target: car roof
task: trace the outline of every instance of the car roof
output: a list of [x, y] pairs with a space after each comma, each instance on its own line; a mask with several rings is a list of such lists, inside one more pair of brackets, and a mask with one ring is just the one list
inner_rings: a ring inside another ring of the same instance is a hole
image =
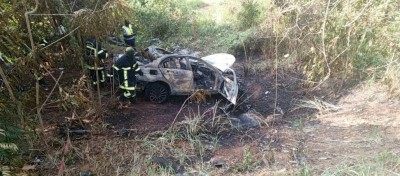
[[149, 63], [149, 64], [153, 65], [157, 65], [163, 60], [166, 58], [174, 56], [181, 57], [190, 57], [195, 58], [200, 60], [200, 58], [190, 55], [184, 54], [166, 54], [164, 55]]

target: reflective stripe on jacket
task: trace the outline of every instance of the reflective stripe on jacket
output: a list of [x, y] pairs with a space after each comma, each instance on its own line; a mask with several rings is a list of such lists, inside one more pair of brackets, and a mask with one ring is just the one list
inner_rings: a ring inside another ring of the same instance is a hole
[[[88, 43], [87, 41], [86, 48], [86, 54], [90, 56], [94, 56], [96, 52], [96, 49], [93, 43]], [[98, 49], [97, 53], [97, 57], [100, 59], [105, 59], [107, 56], [108, 55], [104, 49], [99, 46]]]
[[[100, 43], [99, 42], [96, 50], [96, 45], [95, 41], [91, 41], [89, 40], [87, 41], [86, 42], [86, 54], [85, 63], [86, 61], [85, 67], [90, 70], [104, 70], [104, 58], [105, 60], [108, 56], [108, 55], [105, 49], [102, 48]], [[96, 69], [95, 66], [95, 60], [94, 56], [97, 51], [97, 57], [99, 60], [97, 67]]]
[[130, 38], [134, 36], [133, 29], [132, 30], [132, 26], [130, 23], [129, 26], [124, 26], [126, 25], [122, 26], [124, 39], [125, 38]]
[[119, 80], [119, 88], [127, 90], [135, 90], [137, 82], [135, 74], [140, 71], [140, 68], [138, 64], [135, 59], [126, 55], [123, 55], [113, 66], [113, 67], [118, 74]]

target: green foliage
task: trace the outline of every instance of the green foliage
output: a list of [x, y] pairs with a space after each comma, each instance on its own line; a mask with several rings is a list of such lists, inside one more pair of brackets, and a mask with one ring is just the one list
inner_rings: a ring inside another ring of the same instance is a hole
[[0, 120], [0, 163], [3, 164], [9, 164], [12, 160], [13, 156], [15, 155], [18, 150], [17, 143], [21, 143], [22, 136], [22, 131], [16, 125], [15, 127], [15, 123], [10, 123], [13, 121], [7, 118]]
[[152, 38], [166, 38], [170, 36], [179, 35], [181, 31], [185, 30], [189, 27], [187, 22], [190, 21], [189, 15], [192, 13], [177, 5], [179, 2], [165, 0], [165, 1], [150, 0], [145, 3], [133, 3], [134, 8], [133, 15], [127, 19], [134, 19], [131, 20], [136, 30], [139, 35], [139, 42], [142, 41], [148, 40]]
[[244, 29], [258, 25], [259, 20], [261, 13], [259, 6], [260, 6], [257, 0], [243, 0], [242, 3], [242, 9], [239, 11], [238, 16], [238, 20], [239, 28]]
[[11, 176], [11, 171], [10, 167], [6, 166], [0, 166], [0, 174], [3, 176]]
[[243, 158], [242, 162], [238, 164], [235, 168], [236, 171], [240, 172], [251, 171], [251, 170], [256, 168], [256, 167], [259, 163], [253, 154], [249, 146], [245, 146], [244, 149]]
[[[18, 148], [15, 144], [11, 143], [0, 143], [0, 149], [6, 150], [10, 150], [17, 151], [18, 149]], [[0, 129], [0, 135], [5, 136], [6, 136], [4, 132], [4, 130]]]
[[196, 9], [199, 9], [207, 6], [207, 4], [202, 0], [183, 0], [185, 1], [180, 0], [179, 1], [175, 1], [173, 5], [174, 6], [177, 8], [182, 9], [184, 9], [184, 11], [188, 11]]
[[312, 173], [308, 165], [306, 164], [302, 164], [300, 169], [299, 173], [295, 174], [297, 176], [312, 176]]

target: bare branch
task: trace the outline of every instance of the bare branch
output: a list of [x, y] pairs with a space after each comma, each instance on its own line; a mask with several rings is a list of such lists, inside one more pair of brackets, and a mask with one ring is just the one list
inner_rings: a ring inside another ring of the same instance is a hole
[[29, 18], [29, 15], [35, 13], [37, 11], [39, 2], [38, 0], [35, 0], [35, 6], [33, 10], [26, 12], [25, 11], [25, 16], [28, 32], [31, 44], [31, 48], [33, 51], [34, 45], [31, 29]]
[[40, 49], [41, 50], [43, 50], [58, 42], [63, 39], [70, 35], [75, 31], [81, 27], [79, 26], [77, 27], [70, 32], [66, 35], [60, 38], [46, 46]]

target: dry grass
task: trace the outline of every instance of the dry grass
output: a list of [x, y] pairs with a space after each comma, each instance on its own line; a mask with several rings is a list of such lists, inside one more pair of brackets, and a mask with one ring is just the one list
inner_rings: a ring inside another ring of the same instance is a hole
[[318, 113], [323, 114], [336, 111], [340, 109], [341, 108], [337, 106], [328, 102], [321, 100], [320, 98], [314, 97], [314, 100], [300, 100], [297, 104], [296, 108], [292, 109], [295, 110], [303, 108], [313, 109], [318, 111]]
[[[397, 148], [399, 137], [397, 132], [400, 127], [400, 123], [397, 117], [399, 102], [395, 100], [390, 100], [385, 93], [385, 87], [380, 83], [366, 83], [349, 91], [347, 95], [340, 98], [336, 106], [341, 107], [335, 111], [327, 112], [318, 115], [315, 120], [319, 124], [308, 124], [307, 122], [302, 130], [306, 139], [304, 152], [308, 159], [307, 164], [311, 173], [319, 175], [397, 175], [400, 173], [399, 154]], [[325, 108], [317, 108], [322, 110]]]
[[[145, 136], [137, 136], [114, 138], [115, 134], [103, 135], [93, 135], [87, 140], [81, 140], [73, 141], [71, 149], [66, 158], [67, 169], [65, 170], [65, 174], [70, 175], [75, 175], [80, 172], [86, 172], [99, 173], [106, 175], [173, 175], [179, 171], [184, 171], [179, 167], [183, 166], [186, 173], [200, 174], [204, 168], [212, 168], [213, 166], [206, 163], [206, 155], [216, 150], [219, 146], [219, 134], [231, 129], [229, 117], [222, 115], [217, 115], [218, 106], [216, 105], [203, 113], [191, 110], [185, 120], [177, 123], [167, 131], [160, 131], [151, 133]], [[62, 150], [60, 147], [57, 151], [53, 149], [46, 157], [46, 164], [42, 167], [56, 171], [59, 166], [62, 155]], [[156, 161], [157, 156], [165, 159], [168, 163], [164, 166]], [[102, 130], [97, 127], [91, 127], [98, 130], [93, 133], [100, 133], [107, 132], [107, 129]], [[51, 143], [56, 143], [64, 145], [64, 141], [54, 141]]]
[[[315, 89], [325, 83], [331, 78], [344, 80], [356, 78], [361, 79], [372, 77], [382, 73], [382, 67], [388, 62], [393, 55], [399, 55], [398, 45], [393, 44], [399, 39], [397, 23], [395, 19], [396, 14], [389, 12], [399, 5], [392, 1], [362, 1], [358, 0], [344, 1], [325, 1], [316, 0], [308, 2], [298, 1], [285, 2], [265, 3], [258, 1], [259, 6], [269, 14], [262, 14], [264, 18], [260, 31], [254, 33], [246, 43], [245, 50], [249, 58], [253, 57], [251, 51], [261, 50], [265, 56], [263, 62], [270, 63], [274, 59], [278, 68], [291, 68], [303, 73], [306, 87]], [[257, 63], [253, 66], [245, 66], [247, 71], [257, 70], [261, 64]], [[268, 67], [267, 63], [262, 67]]]
[[346, 160], [337, 165], [327, 168], [321, 175], [325, 176], [332, 175], [374, 175], [378, 176], [383, 175], [381, 176], [390, 175], [400, 175], [400, 157], [393, 153], [389, 152], [381, 152], [369, 157], [356, 158], [356, 160]]
[[112, 1], [106, 3], [101, 7], [96, 8], [98, 9], [82, 9], [76, 12], [72, 21], [72, 26], [79, 28], [80, 34], [84, 37], [108, 37], [111, 31], [115, 31], [119, 29], [116, 29], [122, 22], [125, 18], [125, 14], [130, 13], [131, 10], [128, 4], [125, 1], [118, 0]]
[[399, 64], [398, 60], [394, 60], [392, 59], [389, 63], [386, 68], [386, 72], [384, 73], [384, 77], [383, 82], [389, 87], [388, 90], [388, 94], [392, 97], [400, 98], [400, 62]]
[[400, 122], [398, 118], [399, 108], [399, 100], [391, 100], [386, 93], [387, 87], [381, 83], [373, 83], [364, 83], [356, 88], [352, 90], [345, 96], [338, 101], [336, 106], [341, 108], [328, 113], [318, 115], [318, 118], [331, 123], [331, 125], [345, 127], [355, 126], [364, 124], [381, 126], [388, 127], [395, 127], [400, 125]]
[[209, 91], [205, 90], [198, 90], [192, 94], [189, 98], [190, 102], [199, 103], [206, 103], [209, 98], [211, 97], [211, 93]]

